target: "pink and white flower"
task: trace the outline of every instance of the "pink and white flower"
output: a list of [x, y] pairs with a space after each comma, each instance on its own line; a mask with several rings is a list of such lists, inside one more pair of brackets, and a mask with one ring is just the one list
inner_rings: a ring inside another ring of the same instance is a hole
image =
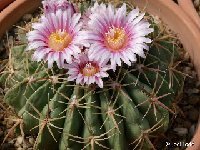
[[90, 59], [103, 60], [109, 59], [112, 67], [114, 71], [117, 65], [121, 66], [122, 61], [126, 63], [126, 64], [130, 66], [132, 62], [136, 62], [136, 54], [142, 57], [145, 57], [144, 51], [149, 49], [147, 43], [151, 43], [151, 40], [145, 36], [154, 31], [150, 26], [150, 25], [147, 21], [143, 19], [145, 13], [140, 13], [138, 8], [132, 10], [127, 16], [126, 8], [126, 4], [123, 4], [121, 8], [115, 9], [110, 3], [107, 8], [105, 4], [98, 5], [97, 2], [92, 10], [99, 10], [97, 11], [91, 11], [91, 15], [89, 17], [88, 26], [91, 30], [85, 31], [85, 36], [88, 37], [87, 41], [92, 44], [89, 50], [88, 54]]
[[45, 0], [43, 1], [42, 1], [44, 12], [45, 14], [52, 13], [56, 13], [56, 11], [60, 9], [64, 11], [65, 10], [69, 10], [69, 13], [74, 14], [76, 12], [75, 9], [74, 5], [67, 0]]
[[69, 70], [67, 74], [69, 74], [68, 81], [72, 81], [76, 80], [76, 84], [80, 84], [82, 85], [86, 84], [89, 85], [95, 83], [97, 83], [100, 88], [103, 88], [103, 83], [102, 78], [107, 77], [109, 76], [107, 72], [105, 71], [109, 70], [109, 66], [106, 65], [107, 61], [102, 62], [98, 61], [91, 60], [89, 59], [87, 54], [83, 53], [84, 54], [80, 54], [79, 58], [74, 61], [70, 64], [68, 64], [67, 63], [66, 68], [69, 69]]
[[84, 29], [88, 29], [89, 28], [89, 24], [88, 23], [90, 19], [90, 15], [94, 13], [99, 13], [106, 8], [104, 8], [105, 5], [103, 3], [100, 5], [96, 2], [93, 7], [89, 7], [86, 11], [82, 16], [81, 20], [83, 23], [83, 27]]
[[56, 13], [49, 13], [45, 15], [42, 16], [40, 22], [36, 23], [35, 22], [32, 26], [34, 30], [27, 33], [28, 45], [28, 46], [27, 50], [31, 50], [34, 49], [33, 60], [39, 61], [43, 60], [48, 61], [48, 66], [50, 69], [53, 65], [54, 61], [56, 61], [57, 65], [60, 69], [64, 67], [64, 62], [71, 63], [73, 57], [82, 52], [81, 51], [79, 47], [79, 46], [85, 44], [86, 43], [81, 41], [84, 40], [84, 36], [82, 36], [82, 31], [80, 31], [81, 29], [82, 23], [79, 23], [80, 18], [82, 14], [75, 14], [71, 15], [68, 10], [63, 11], [61, 10], [57, 10]]

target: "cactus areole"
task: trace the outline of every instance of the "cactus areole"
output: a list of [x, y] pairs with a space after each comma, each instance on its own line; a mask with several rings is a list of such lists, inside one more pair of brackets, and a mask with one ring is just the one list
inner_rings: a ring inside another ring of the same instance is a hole
[[62, 0], [43, 0], [44, 12], [39, 21], [32, 24], [32, 30], [27, 33], [27, 44], [13, 47], [10, 52], [9, 64], [1, 74], [0, 78], [0, 82], [8, 89], [5, 95], [5, 102], [14, 108], [19, 117], [23, 119], [23, 132], [37, 135], [34, 149], [45, 150], [43, 149], [78, 150], [84, 149], [93, 150], [111, 149], [116, 150], [143, 149], [151, 149], [155, 148], [151, 141], [151, 136], [156, 136], [166, 131], [169, 124], [169, 113], [174, 114], [172, 103], [175, 99], [182, 91], [184, 77], [176, 68], [179, 56], [177, 51], [179, 47], [173, 43], [177, 39], [169, 38], [161, 38], [167, 33], [161, 33], [159, 25], [154, 23], [153, 17], [140, 12], [138, 8], [134, 9], [129, 9], [125, 3], [118, 8], [110, 4], [89, 3], [90, 7], [86, 8], [86, 2], [80, 6], [81, 11], [73, 8], [78, 8], [75, 4]]

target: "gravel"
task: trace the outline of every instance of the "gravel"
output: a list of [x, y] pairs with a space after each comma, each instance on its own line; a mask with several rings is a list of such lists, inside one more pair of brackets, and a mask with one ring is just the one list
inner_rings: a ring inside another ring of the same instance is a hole
[[200, 15], [200, 0], [193, 0], [194, 6], [196, 9], [199, 15]]
[[31, 19], [33, 18], [33, 15], [31, 14], [25, 14], [22, 19], [24, 19], [22, 20], [27, 22], [32, 20]]
[[172, 130], [176, 132], [176, 134], [178, 134], [180, 136], [186, 136], [188, 133], [188, 129], [186, 128], [175, 128]]
[[188, 117], [191, 121], [195, 122], [198, 121], [199, 115], [199, 110], [195, 108], [194, 109], [190, 109], [188, 113]]

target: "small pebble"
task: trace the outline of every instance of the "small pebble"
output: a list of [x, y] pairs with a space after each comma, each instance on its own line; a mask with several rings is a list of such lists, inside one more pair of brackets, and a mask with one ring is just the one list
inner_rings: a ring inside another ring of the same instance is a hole
[[200, 4], [200, 0], [194, 0], [194, 4], [195, 8], [198, 8]]
[[12, 136], [12, 138], [8, 137], [10, 138], [7, 138], [8, 143], [15, 145], [14, 144], [14, 140]]
[[190, 57], [189, 53], [187, 51], [184, 55], [184, 59], [185, 61], [189, 61]]
[[189, 128], [193, 125], [192, 124], [190, 121], [186, 120], [183, 122], [184, 127], [185, 127], [189, 129], [191, 129]]
[[189, 110], [188, 114], [188, 118], [192, 121], [197, 121], [199, 117], [199, 111], [198, 110], [194, 108], [194, 109]]
[[3, 120], [4, 118], [4, 114], [2, 114], [4, 113], [0, 114], [0, 120]]
[[35, 142], [34, 138], [30, 137], [29, 139], [29, 143], [33, 145]]
[[33, 18], [32, 14], [25, 14], [23, 17], [24, 22], [25, 21], [29, 21]]
[[153, 16], [154, 22], [157, 24], [161, 23], [161, 21], [159, 17], [157, 16]]
[[23, 141], [23, 137], [22, 136], [18, 136], [16, 142], [17, 143], [20, 145], [21, 145]]
[[197, 76], [197, 72], [196, 71], [192, 71], [191, 75], [192, 73], [192, 77], [196, 78]]
[[195, 88], [191, 89], [189, 89], [185, 92], [188, 93], [189, 95], [194, 94], [198, 94], [200, 91], [199, 89]]
[[193, 124], [189, 130], [189, 133], [192, 138], [195, 132], [195, 125]]
[[30, 143], [28, 138], [26, 138], [23, 143], [23, 148], [26, 149], [33, 147], [34, 143], [32, 144]]
[[174, 128], [173, 131], [175, 131], [179, 136], [183, 136], [187, 134], [188, 134], [188, 129], [186, 128]]
[[188, 65], [191, 69], [195, 66], [194, 65], [193, 63], [188, 63]]
[[15, 33], [18, 33], [19, 29], [19, 27], [18, 29], [17, 27], [13, 29]]
[[14, 37], [13, 36], [9, 36], [8, 39], [10, 43], [12, 43], [14, 39]]
[[189, 104], [194, 105], [198, 104], [200, 101], [200, 96], [190, 96], [188, 102]]
[[185, 73], [189, 75], [191, 74], [191, 67], [185, 67], [183, 71]]
[[10, 118], [7, 122], [8, 127], [12, 127], [14, 125], [14, 121], [11, 119]]
[[197, 87], [195, 88], [200, 88], [200, 81], [199, 81], [197, 82], [196, 82], [195, 86]]
[[13, 145], [16, 147], [20, 147], [20, 146], [17, 142]]

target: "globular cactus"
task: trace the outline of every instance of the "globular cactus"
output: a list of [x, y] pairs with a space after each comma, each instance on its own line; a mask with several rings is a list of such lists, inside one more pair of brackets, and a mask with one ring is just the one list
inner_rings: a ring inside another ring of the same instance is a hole
[[4, 85], [7, 90], [5, 96], [5, 102], [14, 108], [19, 117], [23, 119], [23, 129], [25, 133], [37, 134], [37, 138], [33, 149], [57, 149], [64, 150], [70, 149], [74, 150], [87, 149], [95, 150], [102, 149], [124, 150], [129, 149], [150, 149], [154, 148], [150, 140], [151, 135], [157, 135], [166, 131], [169, 125], [169, 114], [174, 112], [172, 108], [172, 103], [182, 91], [184, 77], [176, 68], [179, 62], [178, 47], [175, 43], [175, 39], [170, 37], [164, 38], [166, 33], [161, 33], [158, 26], [152, 21], [151, 25], [154, 31], [150, 36], [153, 41], [150, 46], [149, 51], [145, 53], [146, 58], [138, 57], [137, 61], [130, 66], [124, 64], [116, 67], [115, 71], [111, 70], [108, 71], [109, 76], [103, 80], [104, 84], [104, 88], [98, 88], [95, 84], [87, 85], [80, 85], [67, 80], [68, 76], [65, 69], [60, 69], [55, 66], [49, 69], [47, 64], [43, 61], [37, 62], [31, 60], [32, 51], [25, 51], [26, 45], [14, 46], [10, 51], [9, 63], [6, 68], [1, 74], [0, 82]]

